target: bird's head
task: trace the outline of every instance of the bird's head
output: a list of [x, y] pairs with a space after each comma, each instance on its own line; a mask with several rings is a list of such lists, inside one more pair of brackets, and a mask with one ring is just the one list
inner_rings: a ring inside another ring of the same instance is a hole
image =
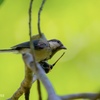
[[58, 51], [63, 49], [67, 49], [62, 43], [60, 40], [54, 39], [52, 39], [48, 41], [50, 45], [53, 55], [52, 56]]

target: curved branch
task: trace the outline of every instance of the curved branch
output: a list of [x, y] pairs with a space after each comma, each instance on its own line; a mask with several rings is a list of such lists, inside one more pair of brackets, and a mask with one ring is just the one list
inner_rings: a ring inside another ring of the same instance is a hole
[[[30, 54], [30, 53], [27, 53], [27, 54], [23, 55], [23, 59], [27, 66], [34, 72], [38, 79], [40, 79], [43, 85], [44, 85], [48, 94], [48, 98], [49, 100], [62, 100], [60, 99], [61, 98], [56, 95], [56, 93], [55, 93], [54, 88], [52, 87], [52, 85], [47, 77], [45, 74], [44, 70], [42, 68], [39, 63], [36, 63], [36, 66], [34, 66], [34, 61], [33, 61], [33, 57], [32, 57], [33, 55]], [[37, 67], [37, 69], [36, 68]], [[37, 70], [38, 69], [38, 70]]]
[[32, 15], [31, 17], [32, 12], [32, 8], [33, 0], [30, 1], [29, 12], [29, 34], [31, 38], [32, 36], [31, 37], [32, 33], [32, 29], [31, 27], [32, 25], [31, 26]]
[[43, 0], [38, 12], [38, 32], [41, 38], [42, 34], [40, 26], [40, 18], [41, 12], [43, 8], [44, 4], [46, 0]]

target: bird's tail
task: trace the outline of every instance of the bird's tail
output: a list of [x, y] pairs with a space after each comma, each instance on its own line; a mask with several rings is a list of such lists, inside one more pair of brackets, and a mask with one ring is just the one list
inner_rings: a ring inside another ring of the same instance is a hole
[[1, 48], [0, 53], [8, 53], [13, 52], [14, 53], [18, 53], [18, 51], [14, 49], [2, 49]]

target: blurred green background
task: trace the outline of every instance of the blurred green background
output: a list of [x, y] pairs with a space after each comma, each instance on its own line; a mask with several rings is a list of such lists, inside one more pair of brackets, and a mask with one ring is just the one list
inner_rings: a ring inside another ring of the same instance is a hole
[[[41, 26], [42, 32], [44, 32], [48, 40], [49, 39], [55, 38], [62, 41], [64, 45], [68, 48], [65, 55], [48, 75], [49, 78], [57, 93], [58, 94], [63, 95], [61, 94], [66, 94], [84, 92], [96, 92], [100, 91], [100, 0], [47, 0], [47, 1], [44, 7], [41, 17]], [[29, 36], [28, 35], [29, 31], [28, 26], [28, 15], [29, 1], [31, 0], [0, 0], [0, 49], [8, 48], [19, 43], [29, 40]], [[24, 64], [22, 60], [21, 55], [17, 54], [7, 53], [3, 53], [5, 54], [0, 54], [0, 100], [4, 100], [12, 96], [12, 94], [16, 91], [24, 77]], [[39, 7], [41, 3], [41, 0], [34, 0], [33, 9], [33, 15], [32, 19], [33, 27], [33, 34], [37, 34], [37, 14]], [[36, 83], [32, 87], [31, 91], [30, 100], [37, 100], [37, 96]], [[64, 51], [59, 51], [50, 61], [50, 63], [53, 63], [63, 52]], [[47, 96], [46, 92], [43, 86], [42, 87], [42, 92], [44, 99], [42, 100], [46, 100]], [[23, 96], [18, 100], [24, 100], [24, 96]]]

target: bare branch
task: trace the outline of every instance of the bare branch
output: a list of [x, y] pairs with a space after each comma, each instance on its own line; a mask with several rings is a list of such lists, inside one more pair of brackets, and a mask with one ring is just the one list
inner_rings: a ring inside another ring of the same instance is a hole
[[63, 100], [67, 100], [78, 99], [86, 99], [95, 100], [100, 99], [100, 94], [98, 93], [80, 93], [78, 94], [72, 94], [68, 95], [62, 96], [59, 97]]
[[25, 94], [25, 100], [29, 100], [30, 90], [30, 88], [27, 88]]
[[38, 32], [41, 38], [42, 34], [40, 26], [40, 18], [41, 12], [43, 8], [44, 4], [46, 0], [43, 0], [38, 12]]
[[[18, 98], [20, 98], [20, 95], [21, 97], [23, 93], [27, 93], [28, 94], [29, 91], [32, 85], [33, 77], [33, 73], [30, 69], [30, 67], [29, 69], [26, 65], [25, 68], [25, 77], [21, 84], [19, 88], [13, 95], [10, 99], [7, 100], [18, 100]], [[24, 97], [30, 98], [28, 96], [30, 95], [24, 95], [26, 96]], [[26, 100], [28, 100], [27, 98]], [[34, 81], [35, 81], [35, 80], [34, 79]]]
[[31, 14], [32, 10], [32, 8], [33, 0], [30, 1], [29, 12], [29, 34], [31, 38], [32, 36], [31, 37], [32, 33], [32, 29], [31, 26], [32, 28], [31, 23], [32, 17], [31, 16], [32, 12]]
[[32, 35], [32, 22], [31, 24], [32, 20], [32, 8], [33, 0], [30, 1], [29, 12], [29, 31], [30, 41], [30, 45], [31, 45], [32, 37], [31, 39]]
[[8, 100], [18, 100], [19, 97], [22, 96], [23, 92], [23, 90], [21, 86], [13, 95], [11, 98], [7, 99]]
[[[57, 96], [50, 82], [45, 74], [44, 70], [42, 69], [39, 63], [37, 63], [37, 66], [34, 66], [33, 62], [34, 63], [32, 55], [29, 53], [28, 53], [24, 55], [23, 58], [24, 61], [31, 70], [34, 71], [35, 75], [39, 78], [45, 87], [47, 91], [48, 95], [48, 99], [51, 100], [61, 100], [60, 97]], [[35, 67], [39, 68], [38, 69], [37, 71]]]
[[39, 100], [42, 100], [42, 96], [41, 89], [41, 85], [39, 80], [37, 80], [37, 88], [38, 92]]
[[52, 65], [52, 67], [55, 66], [56, 63], [62, 58], [65, 53], [64, 51], [63, 53]]
[[32, 17], [32, 13], [31, 15], [32, 11], [32, 8], [33, 0], [31, 0], [29, 10], [29, 30], [30, 42], [31, 53], [32, 53], [34, 61], [34, 64], [36, 67], [35, 58], [34, 54], [35, 56], [34, 51], [34, 46], [32, 42], [32, 28], [31, 30], [32, 24], [31, 25]]

